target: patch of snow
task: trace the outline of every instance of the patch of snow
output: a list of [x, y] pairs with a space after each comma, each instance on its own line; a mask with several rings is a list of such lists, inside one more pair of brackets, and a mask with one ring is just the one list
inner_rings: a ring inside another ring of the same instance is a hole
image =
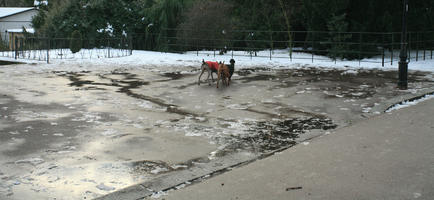
[[176, 169], [174, 170], [184, 168], [188, 168], [188, 166], [186, 165], [174, 165], [170, 167], [174, 169]]
[[26, 159], [15, 161], [15, 164], [31, 164], [35, 166], [41, 164], [45, 162], [46, 161], [40, 158], [28, 158], [30, 159]]
[[111, 187], [104, 184], [105, 183], [101, 183], [95, 187], [98, 188], [100, 190], [107, 191], [111, 191], [117, 189], [115, 187]]
[[119, 134], [118, 133], [118, 131], [113, 129], [108, 129], [103, 132], [101, 134], [105, 136], [111, 136]]
[[158, 192], [156, 192], [151, 195], [151, 198], [156, 199], [169, 194], [166, 193], [168, 192], [160, 191]]
[[303, 94], [307, 91], [303, 90], [301, 91], [297, 91], [296, 94]]
[[9, 132], [11, 135], [17, 135], [21, 134], [17, 131], [13, 131]]
[[226, 108], [239, 110], [243, 110], [248, 109], [248, 106], [244, 106], [237, 104], [230, 104], [232, 105], [227, 105]]
[[358, 97], [363, 95], [366, 94], [362, 92], [359, 92], [355, 93], [351, 93], [352, 96], [354, 96]]
[[357, 70], [349, 69], [351, 70], [347, 70], [341, 73], [341, 75], [357, 75], [358, 73], [358, 71]]
[[1, 7], [0, 10], [0, 18], [1, 18], [12, 15], [23, 12], [30, 10], [36, 9], [33, 7]]
[[416, 199], [422, 196], [421, 193], [415, 192], [414, 194], [413, 192], [413, 197]]
[[417, 100], [413, 101], [406, 101], [396, 105], [392, 107], [385, 111], [387, 113], [392, 112], [392, 111], [408, 107], [430, 99], [432, 99], [434, 98], [434, 94], [430, 95], [426, 95], [423, 97]]
[[[229, 61], [232, 57], [232, 52], [225, 55], [214, 55], [214, 51], [199, 51], [199, 56], [196, 55], [197, 51], [185, 52], [181, 54], [134, 50], [131, 56], [120, 57], [116, 58], [90, 58], [86, 55], [84, 59], [80, 56], [73, 57], [66, 59], [57, 59], [53, 57], [49, 60], [51, 64], [47, 64], [37, 61], [30, 61], [39, 64], [37, 68], [33, 66], [26, 66], [18, 68], [13, 68], [9, 70], [28, 71], [51, 71], [55, 70], [72, 71], [80, 71], [84, 70], [88, 71], [105, 70], [109, 70], [119, 68], [119, 66], [130, 68], [144, 68], [153, 69], [165, 67], [169, 68], [191, 66], [198, 68], [200, 67], [202, 59], [213, 61]], [[346, 74], [353, 74], [362, 69], [377, 69], [387, 71], [396, 70], [396, 65], [386, 65], [382, 68], [381, 61], [381, 56], [362, 60], [361, 62], [344, 60], [336, 63], [327, 57], [317, 56], [313, 64], [310, 60], [311, 54], [305, 53], [294, 53], [292, 61], [284, 56], [288, 56], [288, 49], [274, 50], [276, 57], [275, 56], [270, 63], [268, 50], [258, 52], [258, 57], [251, 58], [247, 52], [241, 51], [234, 51], [234, 58], [236, 61], [236, 69], [251, 68], [263, 68], [265, 65], [268, 68], [286, 68], [290, 69], [301, 68], [308, 68], [312, 67], [324, 70], [331, 69], [337, 69], [346, 70]], [[429, 71], [434, 72], [434, 60], [428, 59], [428, 60], [409, 63], [409, 70]], [[102, 32], [111, 32], [113, 28], [109, 23], [107, 27], [98, 31]], [[83, 49], [81, 53], [86, 54], [89, 50]], [[19, 60], [17, 61], [30, 62], [25, 60]], [[7, 67], [0, 67], [5, 70]], [[81, 68], [77, 67], [78, 64]]]
[[150, 171], [150, 173], [155, 174], [159, 174], [160, 173], [169, 171], [169, 169], [162, 167], [156, 167], [156, 168]]

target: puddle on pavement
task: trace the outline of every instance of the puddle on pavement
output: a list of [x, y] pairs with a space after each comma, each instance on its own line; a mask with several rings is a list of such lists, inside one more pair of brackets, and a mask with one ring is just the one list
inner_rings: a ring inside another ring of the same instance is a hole
[[[0, 134], [0, 143], [12, 145], [5, 149], [0, 148], [2, 154], [10, 156], [22, 156], [36, 152], [40, 150], [49, 148], [52, 144], [67, 140], [79, 134], [88, 125], [83, 125], [81, 121], [84, 121], [85, 113], [76, 113], [72, 114], [70, 109], [66, 106], [54, 103], [45, 105], [28, 103], [19, 101], [10, 96], [3, 96], [2, 99], [8, 100], [4, 102], [0, 102], [0, 116], [4, 119], [6, 127], [2, 128]], [[114, 119], [109, 117], [106, 113], [98, 113], [99, 117], [101, 121], [113, 121]], [[25, 142], [16, 142], [22, 140]]]

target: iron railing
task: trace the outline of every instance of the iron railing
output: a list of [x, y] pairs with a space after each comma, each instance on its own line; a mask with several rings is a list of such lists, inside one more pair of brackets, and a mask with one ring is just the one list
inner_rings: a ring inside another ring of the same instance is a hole
[[[245, 30], [231, 31], [215, 31], [205, 30], [165, 29], [166, 33], [162, 36], [162, 34], [147, 33], [148, 36], [160, 37], [160, 40], [165, 41], [167, 47], [162, 50], [175, 53], [196, 52], [197, 56], [211, 55], [216, 56], [217, 54], [228, 53], [232, 56], [266, 57], [270, 59], [277, 58], [287, 58], [292, 61], [294, 59], [307, 59], [313, 61], [331, 60], [335, 62], [342, 60], [358, 60], [361, 62], [369, 62], [382, 63], [382, 66], [389, 63], [392, 65], [399, 60], [400, 40], [401, 36], [401, 32], [337, 32], [315, 31], [270, 31]], [[421, 60], [432, 59], [434, 47], [434, 31], [428, 32], [408, 32], [408, 57], [409, 61], [417, 61]], [[286, 49], [288, 54], [273, 54], [276, 49]], [[145, 49], [151, 49], [148, 44]], [[137, 33], [135, 37], [139, 37]], [[270, 53], [263, 53], [267, 51]]]
[[81, 40], [81, 51], [74, 53], [71, 52], [70, 47], [71, 38], [43, 38], [28, 36], [26, 37], [21, 35], [13, 37], [2, 35], [2, 39], [0, 43], [0, 57], [8, 57], [18, 59], [24, 59], [44, 61], [48, 62], [52, 59], [87, 59], [110, 58], [128, 56], [132, 54], [131, 44], [131, 40], [127, 38], [114, 38], [92, 39], [87, 39]]
[[[193, 53], [199, 56], [215, 56], [219, 54], [229, 54], [233, 57], [242, 56], [248, 56], [252, 59], [256, 57], [279, 58], [285, 58], [291, 61], [295, 59], [306, 59], [312, 62], [325, 60], [337, 62], [341, 60], [357, 60], [361, 62], [370, 62], [393, 65], [399, 61], [399, 53], [401, 32], [337, 32], [315, 31], [275, 31], [241, 30], [224, 31], [175, 29], [164, 29], [157, 33], [136, 33], [127, 38], [82, 39], [82, 50], [74, 54], [69, 50], [70, 38], [51, 38], [19, 37], [13, 42], [7, 35], [1, 34], [0, 51], [0, 56], [7, 57], [48, 61], [52, 59], [68, 59], [72, 58], [81, 59], [107, 58], [127, 56], [132, 54], [132, 50], [148, 50], [178, 53]], [[410, 62], [429, 59], [433, 59], [434, 41], [434, 31], [428, 32], [408, 32], [408, 58]], [[281, 54], [282, 49], [287, 52]], [[279, 50], [280, 54], [274, 51]]]

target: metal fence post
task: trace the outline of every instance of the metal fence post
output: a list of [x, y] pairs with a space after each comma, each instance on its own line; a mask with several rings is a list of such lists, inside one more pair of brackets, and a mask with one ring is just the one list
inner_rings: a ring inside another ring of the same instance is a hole
[[360, 31], [359, 36], [359, 67], [361, 62], [362, 56], [361, 58], [362, 46], [362, 34]]
[[[53, 42], [54, 40], [54, 44], [55, 48], [53, 49], [57, 49], [59, 45], [60, 47], [60, 59], [63, 59], [63, 47], [64, 45], [67, 46], [64, 44], [65, 40], [57, 40], [57, 42], [54, 38]], [[71, 38], [68, 40], [70, 41], [73, 39]], [[58, 58], [58, 55], [55, 56]], [[75, 54], [73, 54], [74, 56], [75, 58]], [[59, 44], [60, 42], [60, 46]]]
[[17, 60], [18, 52], [18, 47], [17, 49], [18, 43], [18, 39], [15, 35], [14, 45], [15, 55], [15, 60]]
[[382, 67], [384, 67], [385, 52], [384, 36], [384, 34], [382, 34], [382, 35]]
[[418, 61], [418, 56], [419, 58], [418, 54], [419, 56], [419, 34], [417, 31], [416, 36], [416, 61]]
[[391, 65], [393, 65], [393, 56], [394, 52], [393, 54], [394, 48], [394, 33], [392, 33], [391, 38]]
[[[123, 47], [123, 38], [120, 38], [120, 44], [121, 56], [124, 56], [124, 54], [123, 51], [124, 53], [123, 49], [124, 45]], [[119, 54], [118, 53], [118, 55], [119, 55]]]
[[411, 34], [409, 31], [408, 35], [409, 33], [408, 38], [409, 36], [408, 43], [409, 43], [408, 46], [408, 60], [411, 61]]
[[312, 48], [311, 46], [312, 50], [311, 52], [312, 56], [312, 64], [314, 61], [314, 32], [312, 32], [311, 38]]
[[431, 59], [433, 59], [433, 43], [431, 41], [431, 49], [430, 47], [431, 51]]
[[293, 42], [295, 42], [290, 40], [295, 37], [294, 36], [294, 34], [293, 36], [291, 32], [290, 36], [291, 34], [291, 38], [289, 38], [290, 42], [289, 40], [290, 44], [290, 54], [289, 52], [290, 58], [291, 63], [292, 61], [293, 46], [294, 45]]
[[272, 55], [272, 51], [270, 47], [269, 54], [270, 56], [270, 60], [272, 60], [272, 57], [271, 59]]
[[50, 43], [50, 40], [51, 39], [47, 38], [47, 65], [49, 62], [49, 57], [50, 45], [51, 47]]
[[107, 39], [107, 43], [108, 53], [108, 58], [110, 58], [110, 39]]
[[[424, 40], [422, 44], [423, 44], [423, 60], [426, 60], [426, 45]], [[424, 35], [424, 34], [422, 35], [423, 37], [421, 38], [425, 38]]]
[[133, 42], [133, 37], [129, 37], [129, 48], [130, 46], [129, 51], [130, 51], [129, 54], [132, 55], [133, 49], [133, 44], [132, 40]]

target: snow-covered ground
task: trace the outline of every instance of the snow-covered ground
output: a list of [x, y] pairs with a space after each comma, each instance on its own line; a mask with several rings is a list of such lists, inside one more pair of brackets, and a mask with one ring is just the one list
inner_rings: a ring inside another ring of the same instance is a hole
[[[98, 68], [109, 69], [114, 67], [137, 68], [171, 67], [186, 66], [199, 67], [202, 60], [219, 61], [225, 61], [227, 64], [232, 57], [236, 60], [236, 68], [289, 68], [314, 67], [348, 69], [368, 69], [397, 70], [398, 66], [398, 52], [394, 52], [393, 63], [391, 65], [391, 57], [390, 53], [386, 54], [384, 68], [382, 65], [382, 56], [360, 60], [339, 60], [335, 61], [327, 57], [296, 52], [292, 56], [291, 60], [289, 56], [288, 49], [283, 50], [265, 51], [257, 52], [257, 56], [252, 56], [247, 52], [242, 51], [230, 52], [224, 55], [218, 55], [218, 52], [208, 51], [197, 51], [187, 52], [182, 54], [134, 50], [132, 55], [123, 57], [113, 58], [98, 58], [94, 56], [82, 56], [88, 54], [85, 52], [78, 52], [77, 56], [61, 59], [51, 56], [49, 65], [40, 65], [37, 69], [46, 70], [54, 69], [59, 70], [59, 64], [64, 71], [91, 70]], [[409, 64], [409, 70], [427, 71], [434, 72], [434, 61], [428, 54], [425, 61], [421, 57], [416, 63], [414, 57]], [[18, 61], [44, 64], [46, 61], [39, 61], [18, 59]], [[14, 61], [14, 58], [8, 58], [0, 57], [0, 59]], [[417, 54], [412, 51], [412, 58]], [[73, 64], [82, 66], [78, 69]], [[36, 70], [33, 66], [31, 70]]]

